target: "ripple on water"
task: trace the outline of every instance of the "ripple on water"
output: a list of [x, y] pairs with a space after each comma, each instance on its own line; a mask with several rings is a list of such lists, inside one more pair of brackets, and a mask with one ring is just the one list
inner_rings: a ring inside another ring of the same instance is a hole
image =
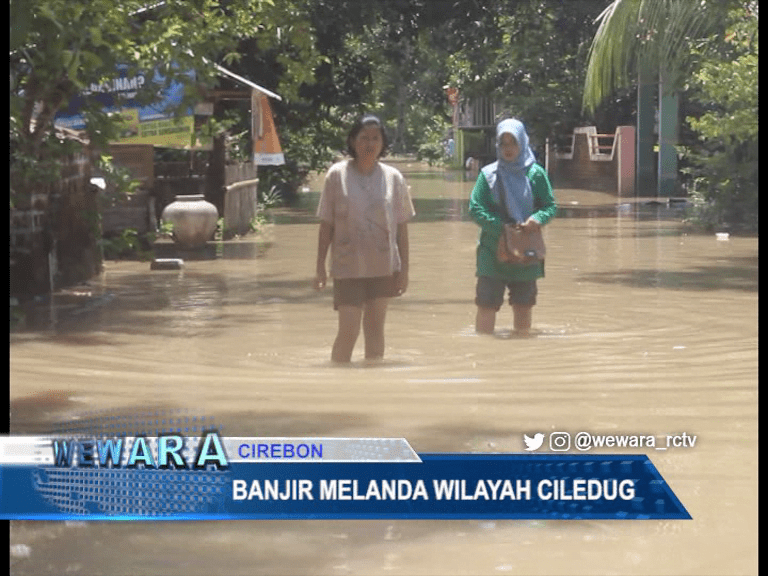
[[[606, 566], [632, 573], [692, 573], [700, 565], [715, 573], [756, 573], [757, 471], [757, 241], [675, 235], [651, 222], [609, 218], [556, 219], [547, 227], [548, 260], [530, 338], [511, 338], [512, 313], [506, 305], [497, 318], [497, 338], [474, 334], [474, 253], [478, 228], [469, 222], [415, 222], [410, 228], [412, 286], [388, 313], [386, 357], [379, 363], [364, 363], [360, 341], [349, 368], [330, 363], [330, 352], [337, 325], [329, 291], [317, 294], [308, 287], [316, 258], [317, 224], [276, 226], [274, 246], [266, 258], [190, 265], [182, 275], [154, 275], [145, 263], [111, 263], [99, 289], [115, 296], [78, 315], [56, 334], [43, 329], [11, 339], [10, 378], [12, 400], [34, 397], [42, 390], [60, 389], [93, 409], [117, 404], [132, 409], [152, 403], [194, 404], [245, 435], [350, 435], [362, 437], [406, 437], [415, 449], [520, 451], [523, 432], [558, 430], [654, 434], [687, 432], [700, 438], [693, 450], [654, 453], [654, 463], [695, 518], [694, 523], [491, 522], [482, 527], [467, 523], [424, 523], [423, 535], [413, 536], [414, 524], [397, 524], [400, 540], [385, 540], [388, 523], [346, 522], [329, 530], [327, 523], [299, 522], [281, 525], [216, 526], [224, 537], [205, 539], [211, 528], [203, 523], [180, 523], [179, 531], [160, 530], [154, 523], [107, 527], [118, 550], [130, 549], [145, 572], [167, 571], [169, 564], [151, 554], [158, 547], [206, 566], [226, 559], [297, 574], [335, 569], [340, 573], [479, 573], [483, 572], [568, 573], [567, 560], [578, 554], [582, 573], [606, 573]], [[33, 528], [57, 537], [59, 556], [32, 551], [29, 572], [64, 572], [83, 557], [76, 536], [56, 535], [43, 523]], [[100, 555], [82, 570], [91, 573], [125, 573], [125, 555]], [[58, 407], [48, 404], [32, 413], [40, 418]], [[403, 555], [386, 559], [381, 547]], [[205, 541], [205, 547], [189, 550], [192, 541]]]

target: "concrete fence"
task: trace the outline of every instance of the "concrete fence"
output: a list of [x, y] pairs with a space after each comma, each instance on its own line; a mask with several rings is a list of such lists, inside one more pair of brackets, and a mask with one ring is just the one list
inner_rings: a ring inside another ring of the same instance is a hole
[[599, 134], [594, 126], [575, 129], [569, 146], [556, 147], [547, 143], [546, 167], [554, 186], [611, 192], [621, 197], [629, 197], [635, 195], [635, 128], [631, 126], [618, 126], [614, 134]]

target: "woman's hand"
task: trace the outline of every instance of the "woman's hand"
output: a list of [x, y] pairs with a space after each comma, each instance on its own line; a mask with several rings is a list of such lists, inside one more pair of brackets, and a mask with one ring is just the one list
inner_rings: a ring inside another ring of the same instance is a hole
[[406, 292], [408, 285], [409, 279], [407, 270], [402, 270], [395, 273], [395, 281], [397, 293], [398, 295], [402, 295]]
[[318, 267], [314, 281], [314, 288], [317, 292], [321, 290], [327, 285], [327, 276], [326, 272], [325, 267]]
[[530, 217], [519, 227], [526, 232], [534, 232], [540, 229], [541, 225], [537, 220], [532, 217]]

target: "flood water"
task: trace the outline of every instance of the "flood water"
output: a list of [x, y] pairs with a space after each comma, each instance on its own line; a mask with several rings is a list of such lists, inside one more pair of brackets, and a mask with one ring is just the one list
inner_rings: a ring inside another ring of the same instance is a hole
[[628, 448], [627, 453], [646, 453], [691, 515], [691, 521], [282, 521], [90, 523], [11, 522], [12, 574], [205, 575], [393, 575], [523, 574], [538, 575], [757, 574], [757, 371], [758, 239], [690, 234], [676, 218], [656, 218], [653, 213], [597, 193], [556, 189], [557, 202], [566, 209], [545, 230], [548, 255], [530, 338], [513, 337], [510, 307], [501, 308], [494, 337], [474, 335], [474, 252], [478, 228], [462, 216], [472, 183], [434, 173], [407, 175], [420, 217], [410, 226], [411, 282], [407, 294], [391, 303], [387, 319], [385, 360], [372, 365], [362, 361], [362, 338], [349, 368], [332, 365], [328, 357], [337, 326], [330, 289], [318, 294], [312, 290], [318, 226], [308, 214], [281, 212], [273, 231], [274, 245], [261, 258], [187, 262], [183, 271], [151, 271], [147, 262], [107, 262], [103, 274], [50, 312], [53, 323], [10, 335], [11, 432], [42, 432], [55, 423], [141, 412], [148, 406], [212, 416], [224, 436], [405, 437], [416, 451], [521, 452], [523, 433], [566, 431], [599, 434], [696, 435], [696, 446], [660, 452]]

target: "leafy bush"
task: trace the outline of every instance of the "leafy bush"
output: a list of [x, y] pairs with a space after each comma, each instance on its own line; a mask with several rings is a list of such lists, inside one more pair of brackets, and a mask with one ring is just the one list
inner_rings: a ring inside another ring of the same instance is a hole
[[155, 238], [154, 234], [140, 235], [135, 228], [127, 228], [118, 235], [107, 238], [103, 238], [99, 242], [102, 247], [105, 260], [131, 259], [144, 260], [142, 261], [150, 260], [152, 256], [151, 245]]
[[690, 126], [699, 135], [700, 143], [685, 151], [691, 166], [686, 169], [693, 182], [691, 193], [694, 205], [694, 218], [709, 230], [717, 227], [756, 230], [758, 222], [758, 34], [757, 3], [731, 11], [726, 36], [721, 42], [714, 38], [699, 47], [700, 65], [690, 86], [694, 89], [693, 100], [699, 103], [704, 111], [697, 116], [686, 118]]

